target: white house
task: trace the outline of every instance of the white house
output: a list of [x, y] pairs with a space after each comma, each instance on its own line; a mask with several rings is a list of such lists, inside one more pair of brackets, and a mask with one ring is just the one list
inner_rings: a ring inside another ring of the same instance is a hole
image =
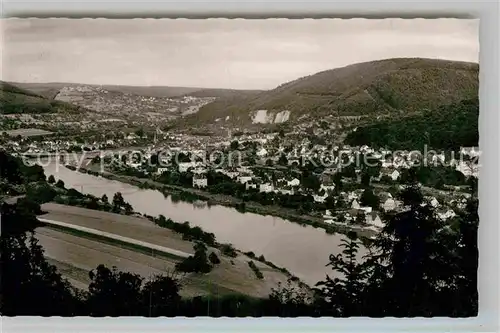
[[467, 155], [471, 157], [475, 157], [480, 156], [480, 154], [479, 147], [462, 147], [460, 151], [460, 154], [465, 155]]
[[389, 174], [389, 175], [393, 181], [397, 180], [400, 176], [400, 172], [398, 170], [394, 170], [393, 172]]
[[300, 184], [300, 180], [296, 178], [292, 179], [292, 180], [287, 182], [287, 185], [290, 186], [294, 187], [295, 186], [299, 186]]
[[187, 172], [189, 168], [196, 166], [194, 162], [183, 162], [178, 164], [178, 171], [181, 172]]
[[435, 208], [439, 206], [440, 204], [438, 200], [434, 197], [432, 197], [432, 199], [430, 201], [431, 206]]
[[133, 162], [129, 164], [130, 167], [138, 169], [136, 168], [139, 168], [141, 165], [141, 163]]
[[224, 171], [220, 173], [224, 174], [230, 178], [233, 179], [237, 178], [239, 174], [238, 172], [236, 172]]
[[334, 190], [335, 189], [335, 185], [327, 185], [329, 186], [321, 184], [320, 187], [320, 191], [323, 190], [326, 192], [329, 192]]
[[372, 207], [360, 207], [358, 208], [366, 213], [364, 214], [368, 214], [372, 212]]
[[446, 220], [455, 216], [456, 216], [456, 213], [451, 209], [446, 210], [448, 211], [443, 212], [439, 212], [437, 213], [438, 217], [442, 220]]
[[377, 228], [381, 228], [384, 227], [384, 224], [378, 214], [377, 214], [371, 213], [373, 214], [367, 214], [366, 217], [366, 223]]
[[356, 209], [360, 209], [360, 205], [356, 199], [355, 199], [352, 201], [351, 208]]
[[201, 178], [193, 177], [193, 187], [203, 188], [208, 186], [207, 179], [208, 178]]
[[262, 183], [264, 184], [260, 184], [259, 189], [260, 192], [264, 192], [266, 193], [273, 192], [274, 190], [274, 186], [270, 183]]
[[258, 185], [252, 182], [249, 182], [245, 183], [245, 188], [246, 190], [253, 189], [257, 189]]
[[388, 168], [393, 166], [393, 165], [392, 161], [383, 160], [381, 164], [381, 168]]
[[383, 210], [386, 211], [391, 211], [395, 209], [396, 207], [396, 201], [392, 198], [388, 198], [382, 205]]
[[313, 195], [313, 200], [316, 202], [323, 203], [328, 196], [328, 192], [327, 194], [325, 190], [325, 193], [322, 195]]
[[280, 193], [284, 195], [293, 195], [294, 193], [293, 189], [281, 188], [280, 189], [276, 190]]
[[351, 200], [358, 199], [359, 197], [359, 195], [355, 192], [349, 192], [348, 194], [348, 198], [349, 202]]
[[202, 175], [207, 173], [207, 170], [203, 168], [199, 167], [193, 170], [192, 171], [193, 174], [198, 175]]
[[166, 168], [158, 168], [157, 170], [157, 174], [160, 175], [168, 171], [170, 169]]
[[238, 167], [237, 170], [240, 173], [251, 174], [253, 173], [252, 170], [247, 167], [243, 166], [242, 167]]
[[435, 163], [444, 163], [445, 161], [445, 157], [444, 153], [439, 153], [441, 154], [436, 154], [432, 155], [432, 162]]
[[244, 184], [252, 180], [252, 176], [238, 176], [237, 179], [238, 182], [242, 184]]
[[456, 166], [456, 170], [468, 177], [469, 176], [478, 177], [479, 169], [479, 165], [474, 163], [462, 161], [460, 161]]
[[262, 149], [256, 152], [256, 155], [260, 157], [262, 157], [267, 156], [268, 152], [265, 148], [262, 148]]

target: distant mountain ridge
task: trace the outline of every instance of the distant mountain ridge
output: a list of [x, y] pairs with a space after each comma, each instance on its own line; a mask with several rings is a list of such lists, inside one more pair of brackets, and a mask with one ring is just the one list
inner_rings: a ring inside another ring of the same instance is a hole
[[9, 83], [21, 88], [29, 90], [44, 97], [52, 99], [65, 87], [82, 87], [86, 86], [93, 87], [100, 87], [108, 91], [121, 93], [138, 95], [148, 97], [177, 97], [190, 95], [196, 97], [228, 97], [237, 94], [256, 94], [263, 91], [257, 90], [238, 90], [230, 89], [208, 88], [186, 87], [158, 86], [137, 86], [115, 85], [79, 84], [81, 83], [61, 83], [57, 82], [51, 83], [33, 83], [11, 82]]
[[361, 116], [397, 113], [410, 113], [426, 109], [435, 109], [441, 105], [445, 105], [477, 97], [479, 85], [479, 65], [475, 63], [419, 58], [396, 58], [355, 64], [321, 72], [285, 83], [271, 90], [248, 96], [235, 96], [219, 99], [201, 108], [199, 112], [185, 119], [182, 125], [199, 123], [203, 124], [212, 123], [243, 126], [257, 123], [296, 122], [304, 117], [321, 118], [327, 116]]

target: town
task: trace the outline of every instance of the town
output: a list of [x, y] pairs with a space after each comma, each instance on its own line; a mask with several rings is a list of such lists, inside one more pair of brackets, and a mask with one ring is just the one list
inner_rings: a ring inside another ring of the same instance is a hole
[[[285, 135], [283, 131], [273, 133], [241, 134], [230, 137], [206, 137], [158, 130], [148, 135], [139, 130], [131, 133], [114, 134], [113, 139], [104, 139], [92, 141], [74, 140], [51, 140], [50, 136], [40, 139], [3, 136], [3, 146], [18, 156], [52, 156], [73, 153], [87, 153], [84, 164], [77, 167], [108, 172], [152, 180], [164, 184], [204, 190], [208, 193], [220, 193], [237, 197], [244, 202], [253, 201], [265, 205], [275, 205], [296, 210], [296, 214], [312, 216], [322, 225], [349, 227], [355, 229], [376, 231], [384, 226], [383, 214], [390, 211], [402, 211], [406, 208], [394, 196], [408, 179], [410, 168], [417, 165], [435, 175], [429, 177], [425, 175], [419, 180], [427, 199], [438, 211], [439, 217], [444, 220], [455, 216], [453, 208], [463, 208], [470, 195], [467, 189], [468, 177], [477, 178], [479, 151], [477, 147], [464, 147], [456, 154], [429, 152], [426, 157], [420, 152], [400, 151], [393, 153], [384, 149], [376, 150], [365, 145], [358, 147], [314, 144], [308, 139], [295, 141], [301, 134], [292, 132]], [[80, 159], [67, 155], [75, 166]]]

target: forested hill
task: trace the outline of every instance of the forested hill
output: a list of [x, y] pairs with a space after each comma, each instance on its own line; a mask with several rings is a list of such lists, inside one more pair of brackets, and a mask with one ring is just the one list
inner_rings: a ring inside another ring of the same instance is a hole
[[351, 145], [368, 145], [372, 147], [386, 147], [390, 149], [405, 149], [409, 150], [422, 149], [426, 145], [430, 148], [452, 150], [457, 150], [463, 146], [467, 147], [478, 146], [479, 136], [478, 127], [479, 105], [479, 99], [475, 98], [439, 107], [437, 110], [426, 111], [419, 115], [395, 120], [386, 120], [364, 127], [360, 127], [347, 135], [345, 142]]
[[69, 112], [79, 112], [81, 108], [71, 104], [46, 98], [38, 94], [33, 92], [2, 81], [0, 81], [0, 114], [10, 114], [33, 113], [46, 113]]
[[[472, 63], [434, 59], [412, 58], [395, 58], [355, 64], [322, 72], [285, 83], [274, 89], [250, 96], [241, 96], [220, 99], [201, 108], [199, 112], [185, 119], [192, 125], [211, 123], [231, 125], [235, 124], [243, 126], [252, 124], [256, 112], [265, 110], [269, 119], [281, 112], [288, 112], [287, 122], [301, 122], [304, 116], [310, 119], [322, 119], [326, 116], [374, 116], [382, 114], [406, 114], [423, 109], [432, 109], [445, 104], [454, 103], [477, 96], [479, 82], [478, 78], [479, 68], [478, 63]], [[284, 122], [283, 117], [277, 117], [278, 122]]]

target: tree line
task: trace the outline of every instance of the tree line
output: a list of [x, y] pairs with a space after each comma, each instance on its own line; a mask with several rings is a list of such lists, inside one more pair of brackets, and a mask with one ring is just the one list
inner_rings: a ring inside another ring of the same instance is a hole
[[371, 125], [358, 128], [347, 135], [345, 142], [354, 146], [369, 144], [374, 148], [382, 147], [393, 150], [406, 150], [423, 149], [425, 145], [434, 149], [444, 149], [450, 151], [457, 151], [462, 147], [474, 147], [478, 145], [479, 139], [478, 123], [479, 109], [479, 99], [475, 98], [448, 105], [442, 106], [435, 110], [424, 110], [420, 115], [394, 120], [384, 120]]

